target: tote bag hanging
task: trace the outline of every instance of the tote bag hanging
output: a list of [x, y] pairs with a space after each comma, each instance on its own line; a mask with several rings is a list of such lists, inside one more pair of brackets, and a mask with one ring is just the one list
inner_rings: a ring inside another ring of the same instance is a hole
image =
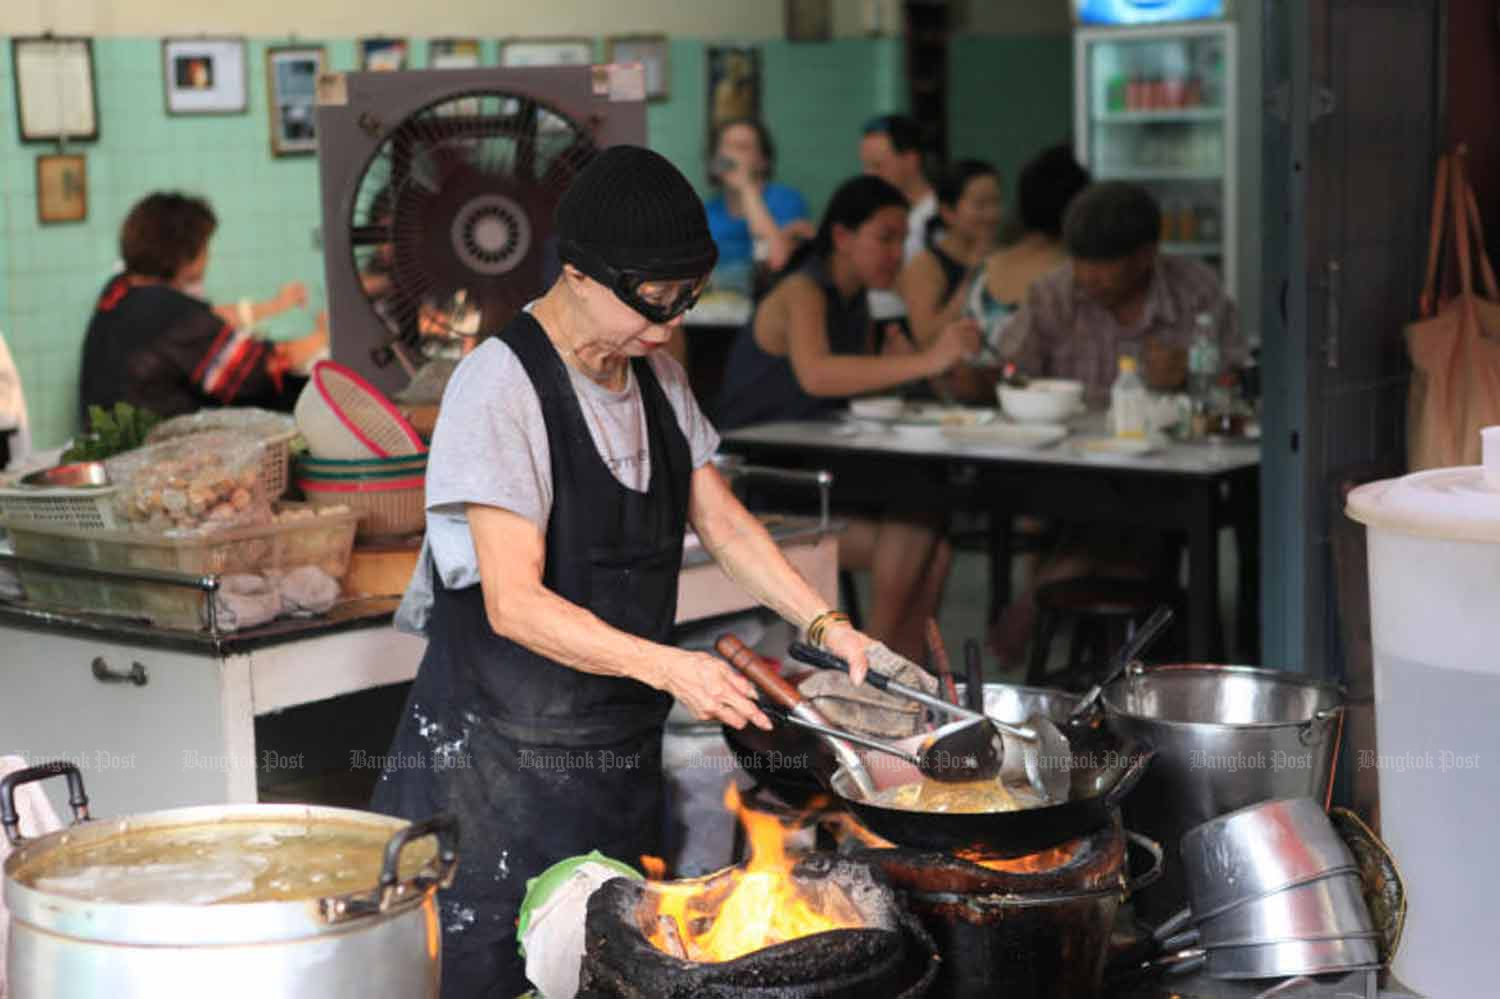
[[[1480, 463], [1480, 428], [1500, 424], [1500, 288], [1486, 250], [1477, 203], [1466, 177], [1466, 154], [1462, 148], [1439, 161], [1435, 184], [1428, 260], [1419, 318], [1405, 328], [1405, 338], [1413, 369], [1408, 411], [1408, 462], [1412, 470]], [[1444, 215], [1450, 216], [1460, 289], [1454, 296], [1442, 300], [1441, 266], [1444, 262]], [[1474, 259], [1477, 255], [1483, 293], [1474, 287]]]

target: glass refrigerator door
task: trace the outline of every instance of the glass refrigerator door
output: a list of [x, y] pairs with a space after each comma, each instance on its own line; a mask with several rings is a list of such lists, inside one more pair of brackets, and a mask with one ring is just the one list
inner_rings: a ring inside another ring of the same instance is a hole
[[1157, 198], [1163, 210], [1163, 249], [1195, 255], [1216, 266], [1223, 266], [1228, 227], [1226, 217], [1226, 166], [1230, 159], [1229, 137], [1231, 100], [1226, 33], [1220, 30], [1193, 32], [1166, 30], [1091, 34], [1083, 44], [1082, 88], [1087, 164], [1096, 179], [1130, 180], [1146, 186]]

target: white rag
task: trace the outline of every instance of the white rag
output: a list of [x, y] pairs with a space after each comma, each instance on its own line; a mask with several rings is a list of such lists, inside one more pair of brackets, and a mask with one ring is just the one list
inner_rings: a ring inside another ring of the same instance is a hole
[[10, 467], [19, 467], [31, 450], [28, 414], [19, 372], [8, 349], [4, 336], [0, 333], [0, 433], [15, 431], [10, 443]]
[[[20, 820], [20, 831], [23, 836], [34, 837], [55, 831], [62, 825], [38, 782], [16, 788], [16, 805]], [[6, 959], [9, 931], [9, 914], [5, 907], [3, 893], [0, 893], [0, 999], [7, 995]], [[27, 762], [19, 756], [0, 756], [0, 779], [27, 767]], [[0, 835], [0, 866], [7, 859], [11, 851], [8, 840]]]
[[585, 921], [588, 898], [605, 882], [621, 876], [619, 870], [603, 864], [587, 862], [579, 865], [542, 905], [533, 911], [522, 945], [525, 949], [526, 976], [544, 999], [574, 999], [578, 990], [582, 962], [585, 952]]

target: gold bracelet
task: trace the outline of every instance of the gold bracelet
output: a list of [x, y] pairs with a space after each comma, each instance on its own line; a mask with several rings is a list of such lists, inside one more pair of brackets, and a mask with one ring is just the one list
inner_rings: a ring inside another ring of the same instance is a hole
[[823, 639], [829, 626], [839, 623], [848, 624], [850, 619], [847, 614], [834, 610], [829, 610], [821, 613], [814, 618], [807, 628], [808, 641], [814, 646], [823, 647]]

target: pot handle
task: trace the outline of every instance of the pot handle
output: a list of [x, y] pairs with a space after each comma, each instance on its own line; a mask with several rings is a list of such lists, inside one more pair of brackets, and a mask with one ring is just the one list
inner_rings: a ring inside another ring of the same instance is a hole
[[[322, 898], [319, 903], [320, 912], [327, 923], [339, 923], [385, 912], [398, 902], [422, 893], [432, 886], [446, 888], [451, 885], [458, 866], [457, 848], [459, 837], [458, 819], [450, 813], [441, 813], [423, 821], [409, 824], [393, 833], [385, 848], [379, 883], [372, 891]], [[428, 874], [426, 869], [407, 882], [399, 881], [399, 864], [401, 855], [407, 845], [428, 836], [436, 836], [438, 843], [437, 870]]]
[[1132, 896], [1156, 883], [1162, 877], [1165, 861], [1163, 848], [1159, 843], [1141, 834], [1131, 831], [1126, 831], [1126, 837], [1130, 843], [1147, 852], [1151, 857], [1151, 866], [1140, 875], [1126, 878], [1124, 886], [1127, 898]]
[[1320, 709], [1298, 727], [1298, 739], [1300, 744], [1304, 746], [1312, 746], [1319, 737], [1319, 730], [1334, 722], [1341, 722], [1344, 710], [1343, 705], [1337, 705], [1331, 708]]
[[0, 824], [10, 845], [15, 848], [20, 846], [28, 839], [20, 834], [20, 821], [15, 802], [15, 789], [23, 785], [56, 776], [66, 776], [69, 788], [69, 803], [73, 813], [73, 824], [89, 821], [89, 803], [79, 769], [73, 764], [63, 761], [54, 761], [17, 771], [0, 780]]
[[1130, 766], [1114, 785], [1105, 792], [1104, 801], [1107, 807], [1112, 808], [1117, 807], [1122, 799], [1138, 784], [1149, 766], [1156, 753], [1155, 748], [1143, 744], [1137, 747], [1139, 751], [1133, 754], [1133, 759]]

